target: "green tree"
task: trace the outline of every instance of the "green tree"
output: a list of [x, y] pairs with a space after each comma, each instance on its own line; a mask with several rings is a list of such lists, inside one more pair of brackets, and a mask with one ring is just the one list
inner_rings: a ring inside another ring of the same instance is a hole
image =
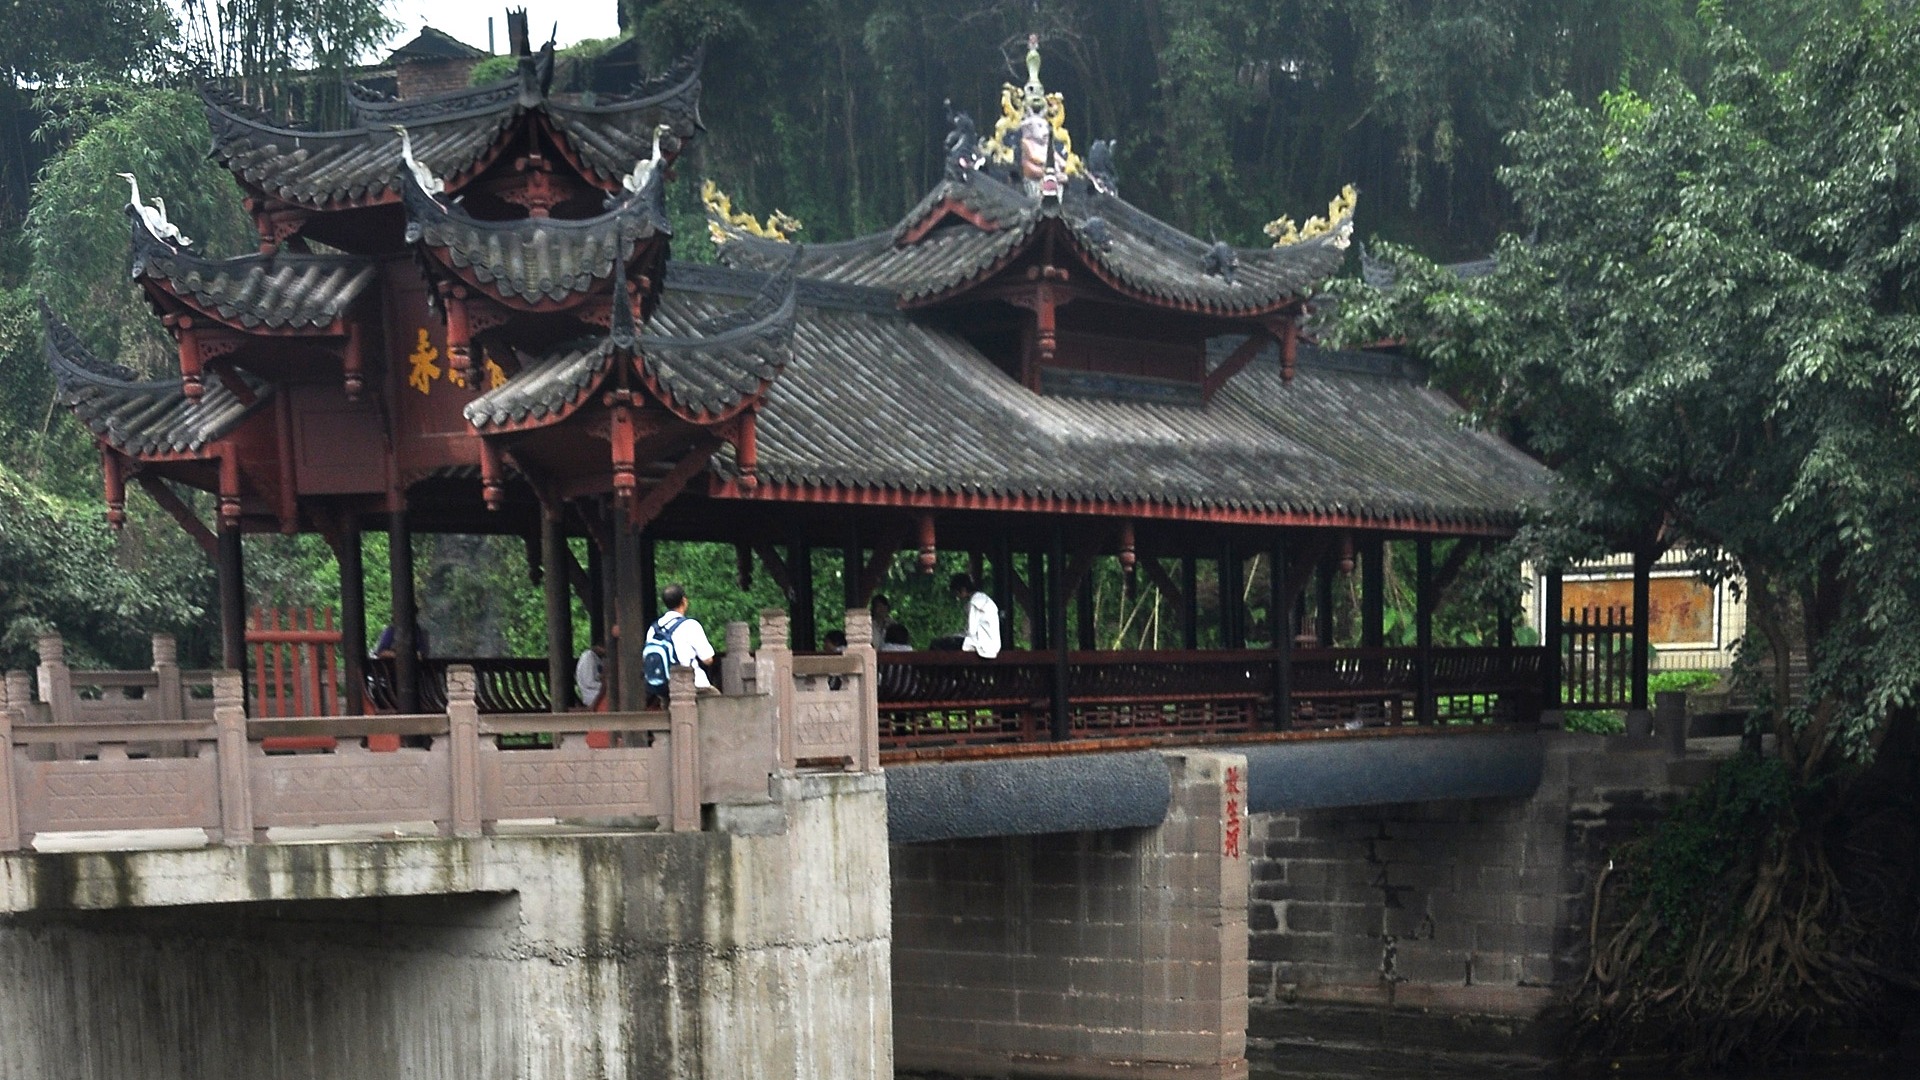
[[[1465, 281], [1401, 248], [1389, 252], [1401, 276], [1385, 294], [1351, 284], [1342, 290], [1344, 334], [1357, 340], [1401, 336], [1489, 421], [1505, 425], [1557, 468], [1555, 504], [1528, 540], [1548, 560], [1583, 550], [1681, 544], [1706, 553], [1707, 569], [1742, 580], [1752, 620], [1744, 652], [1766, 657], [1778, 757], [1799, 796], [1713, 885], [1732, 898], [1687, 924], [1643, 910], [1618, 945], [1647, 952], [1602, 981], [1593, 1005], [1605, 1015], [1664, 1024], [1716, 1054], [1750, 1037], [1762, 1049], [1825, 1019], [1850, 1018], [1872, 995], [1858, 959], [1879, 947], [1849, 916], [1829, 860], [1828, 835], [1855, 779], [1920, 687], [1920, 411], [1920, 144], [1911, 136], [1920, 83], [1910, 59], [1920, 42], [1920, 16], [1907, 8], [1817, 27], [1790, 67], [1776, 71], [1749, 39], [1709, 18], [1712, 69], [1699, 93], [1669, 75], [1644, 95], [1617, 91], [1592, 108], [1556, 95], [1510, 143], [1516, 163], [1502, 173], [1534, 239], [1503, 238], [1495, 273]], [[1789, 700], [1790, 655], [1804, 649], [1811, 671], [1803, 699]]]

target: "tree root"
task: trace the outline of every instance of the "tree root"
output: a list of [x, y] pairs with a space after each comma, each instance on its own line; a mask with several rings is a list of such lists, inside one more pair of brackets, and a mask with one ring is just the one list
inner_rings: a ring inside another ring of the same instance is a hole
[[1707, 904], [1694, 926], [1668, 926], [1650, 891], [1630, 886], [1636, 870], [1631, 853], [1622, 853], [1622, 869], [1600, 874], [1594, 889], [1589, 973], [1575, 995], [1580, 1040], [1588, 1050], [1604, 1054], [1662, 1050], [1690, 1065], [1723, 1066], [1735, 1060], [1766, 1060], [1792, 1053], [1821, 1027], [1858, 1024], [1875, 1009], [1887, 981], [1878, 962], [1865, 954], [1871, 941], [1868, 928], [1850, 911], [1818, 830], [1783, 823], [1751, 858], [1739, 859], [1719, 884], [1718, 902]]

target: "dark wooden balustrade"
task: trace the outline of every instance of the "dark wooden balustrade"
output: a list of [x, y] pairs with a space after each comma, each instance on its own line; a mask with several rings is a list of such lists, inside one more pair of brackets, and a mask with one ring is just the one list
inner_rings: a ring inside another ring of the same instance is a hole
[[[1073, 739], [1176, 734], [1239, 734], [1275, 730], [1357, 728], [1414, 722], [1420, 682], [1418, 649], [1302, 650], [1293, 653], [1291, 709], [1283, 724], [1275, 721], [1276, 654], [1265, 650], [1111, 652], [1072, 652], [1067, 667], [1070, 728]], [[1005, 652], [991, 661], [956, 653], [879, 653], [879, 707], [882, 746], [895, 747], [1048, 741], [1055, 656], [1049, 652]], [[1545, 655], [1541, 649], [1457, 648], [1430, 652], [1434, 723], [1472, 724], [1536, 721]]]
[[[444, 711], [446, 707], [446, 674], [450, 667], [458, 665], [473, 668], [477, 679], [477, 701], [481, 714], [525, 714], [550, 712], [551, 699], [546, 658], [435, 658], [422, 661], [419, 666], [419, 704], [423, 711]], [[367, 660], [368, 703], [375, 712], [398, 712], [394, 661], [388, 657]]]

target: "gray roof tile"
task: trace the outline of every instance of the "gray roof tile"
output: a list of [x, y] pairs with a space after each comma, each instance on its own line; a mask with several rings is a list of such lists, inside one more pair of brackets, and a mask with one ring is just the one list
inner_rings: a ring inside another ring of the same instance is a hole
[[228, 433], [271, 397], [272, 386], [244, 374], [240, 375], [256, 398], [249, 404], [229, 390], [222, 380], [208, 380], [201, 401], [187, 399], [178, 380], [140, 382], [127, 368], [99, 361], [43, 303], [42, 308], [46, 358], [55, 376], [58, 398], [95, 436], [116, 449], [133, 456], [196, 453]]
[[[1296, 378], [1283, 381], [1276, 349], [1270, 348], [1224, 386], [1206, 407], [1034, 394], [962, 340], [901, 313], [817, 295], [797, 313], [791, 361], [769, 390], [758, 420], [758, 476], [765, 481], [909, 491], [1085, 498], [1194, 508], [1412, 519], [1440, 525], [1505, 528], [1517, 524], [1523, 505], [1542, 501], [1549, 476], [1544, 467], [1500, 439], [1464, 426], [1460, 409], [1393, 358], [1300, 347]], [[671, 266], [655, 324], [683, 324], [727, 309], [715, 270], [703, 268], [696, 289], [681, 288], [682, 266]], [[757, 276], [741, 273], [736, 288], [744, 290]], [[1218, 341], [1218, 353], [1239, 342]]]
[[[1074, 180], [1061, 200], [1048, 204], [986, 173], [974, 172], [965, 180], [943, 180], [894, 229], [837, 244], [810, 247], [800, 270], [807, 277], [887, 289], [908, 304], [946, 293], [993, 270], [1024, 248], [1047, 221], [1055, 221], [1083, 258], [1123, 288], [1158, 301], [1224, 314], [1264, 311], [1310, 294], [1321, 281], [1338, 271], [1345, 258], [1345, 218], [1329, 233], [1282, 248], [1235, 249], [1238, 265], [1232, 281], [1204, 269], [1210, 245], [1085, 182]], [[724, 261], [744, 269], [767, 269], [783, 258], [786, 246], [722, 225], [730, 240], [721, 248]], [[932, 215], [951, 202], [961, 205], [986, 228], [958, 216], [937, 225], [912, 244], [904, 242]]]
[[409, 174], [403, 182], [408, 220], [407, 241], [445, 252], [445, 259], [455, 269], [471, 273], [475, 280], [530, 303], [560, 299], [589, 290], [595, 280], [611, 278], [616, 264], [631, 261], [641, 241], [671, 232], [662, 199], [663, 178], [658, 170], [644, 190], [629, 195], [602, 216], [585, 219], [525, 218], [503, 221], [480, 221], [429, 196]]
[[[791, 270], [781, 275], [754, 275], [749, 291], [717, 297], [699, 312], [682, 311], [663, 318], [658, 312], [637, 341], [641, 377], [679, 413], [695, 419], [721, 418], [742, 406], [778, 376], [788, 362], [796, 307]], [[564, 415], [597, 385], [628, 348], [622, 346], [622, 327], [617, 324], [612, 335], [582, 339], [542, 356], [523, 358], [520, 369], [503, 385], [485, 393], [466, 407], [465, 415], [477, 429], [526, 424]]]
[[435, 176], [453, 182], [492, 154], [506, 131], [531, 112], [542, 114], [589, 171], [610, 184], [649, 152], [654, 129], [664, 122], [682, 139], [699, 131], [698, 102], [700, 75], [697, 61], [686, 61], [630, 98], [589, 104], [547, 95], [518, 76], [496, 84], [426, 98], [379, 102], [356, 97], [352, 102], [352, 127], [331, 131], [302, 130], [272, 123], [223, 91], [210, 87], [202, 91], [213, 136], [212, 156], [244, 182], [286, 202], [313, 207], [383, 201], [399, 195], [405, 169], [393, 123], [407, 126], [416, 156]]
[[195, 305], [248, 328], [321, 329], [333, 325], [373, 280], [377, 269], [372, 261], [354, 256], [287, 252], [215, 260], [173, 246], [153, 235], [142, 217], [130, 206], [126, 209], [132, 225], [132, 277], [160, 282]]

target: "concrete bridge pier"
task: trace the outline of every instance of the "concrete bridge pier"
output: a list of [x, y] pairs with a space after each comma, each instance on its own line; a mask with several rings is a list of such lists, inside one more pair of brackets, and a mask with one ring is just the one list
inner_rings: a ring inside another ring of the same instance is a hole
[[[1095, 787], [1073, 783], [1066, 761], [1057, 790], [1063, 800], [1113, 801], [1080, 809], [1093, 822], [1126, 818], [1126, 788], [1136, 787], [1143, 826], [894, 844], [894, 1047], [900, 1069], [965, 1075], [1093, 1078], [1224, 1078], [1246, 1076], [1248, 872], [1245, 839], [1246, 758], [1238, 754], [1185, 751], [1105, 756], [1110, 781], [1130, 769], [1134, 779]], [[972, 782], [995, 774], [951, 768], [926, 782], [957, 785], [948, 804], [978, 796]], [[905, 820], [896, 796], [894, 836], [939, 829], [938, 822]], [[1029, 821], [1059, 824], [1074, 813], [1068, 805], [1065, 815], [1029, 806]], [[895, 769], [889, 782], [917, 783], [919, 770]], [[917, 790], [906, 797], [920, 806], [940, 802]], [[948, 813], [941, 820], [963, 822], [992, 816]]]
[[42, 1080], [255, 1080], [404, 1077], [417, 1080], [891, 1078], [886, 794], [879, 773], [774, 776], [770, 801], [712, 806], [702, 832], [574, 831], [574, 835], [435, 837], [95, 853], [39, 852], [0, 856], [0, 1077]]

